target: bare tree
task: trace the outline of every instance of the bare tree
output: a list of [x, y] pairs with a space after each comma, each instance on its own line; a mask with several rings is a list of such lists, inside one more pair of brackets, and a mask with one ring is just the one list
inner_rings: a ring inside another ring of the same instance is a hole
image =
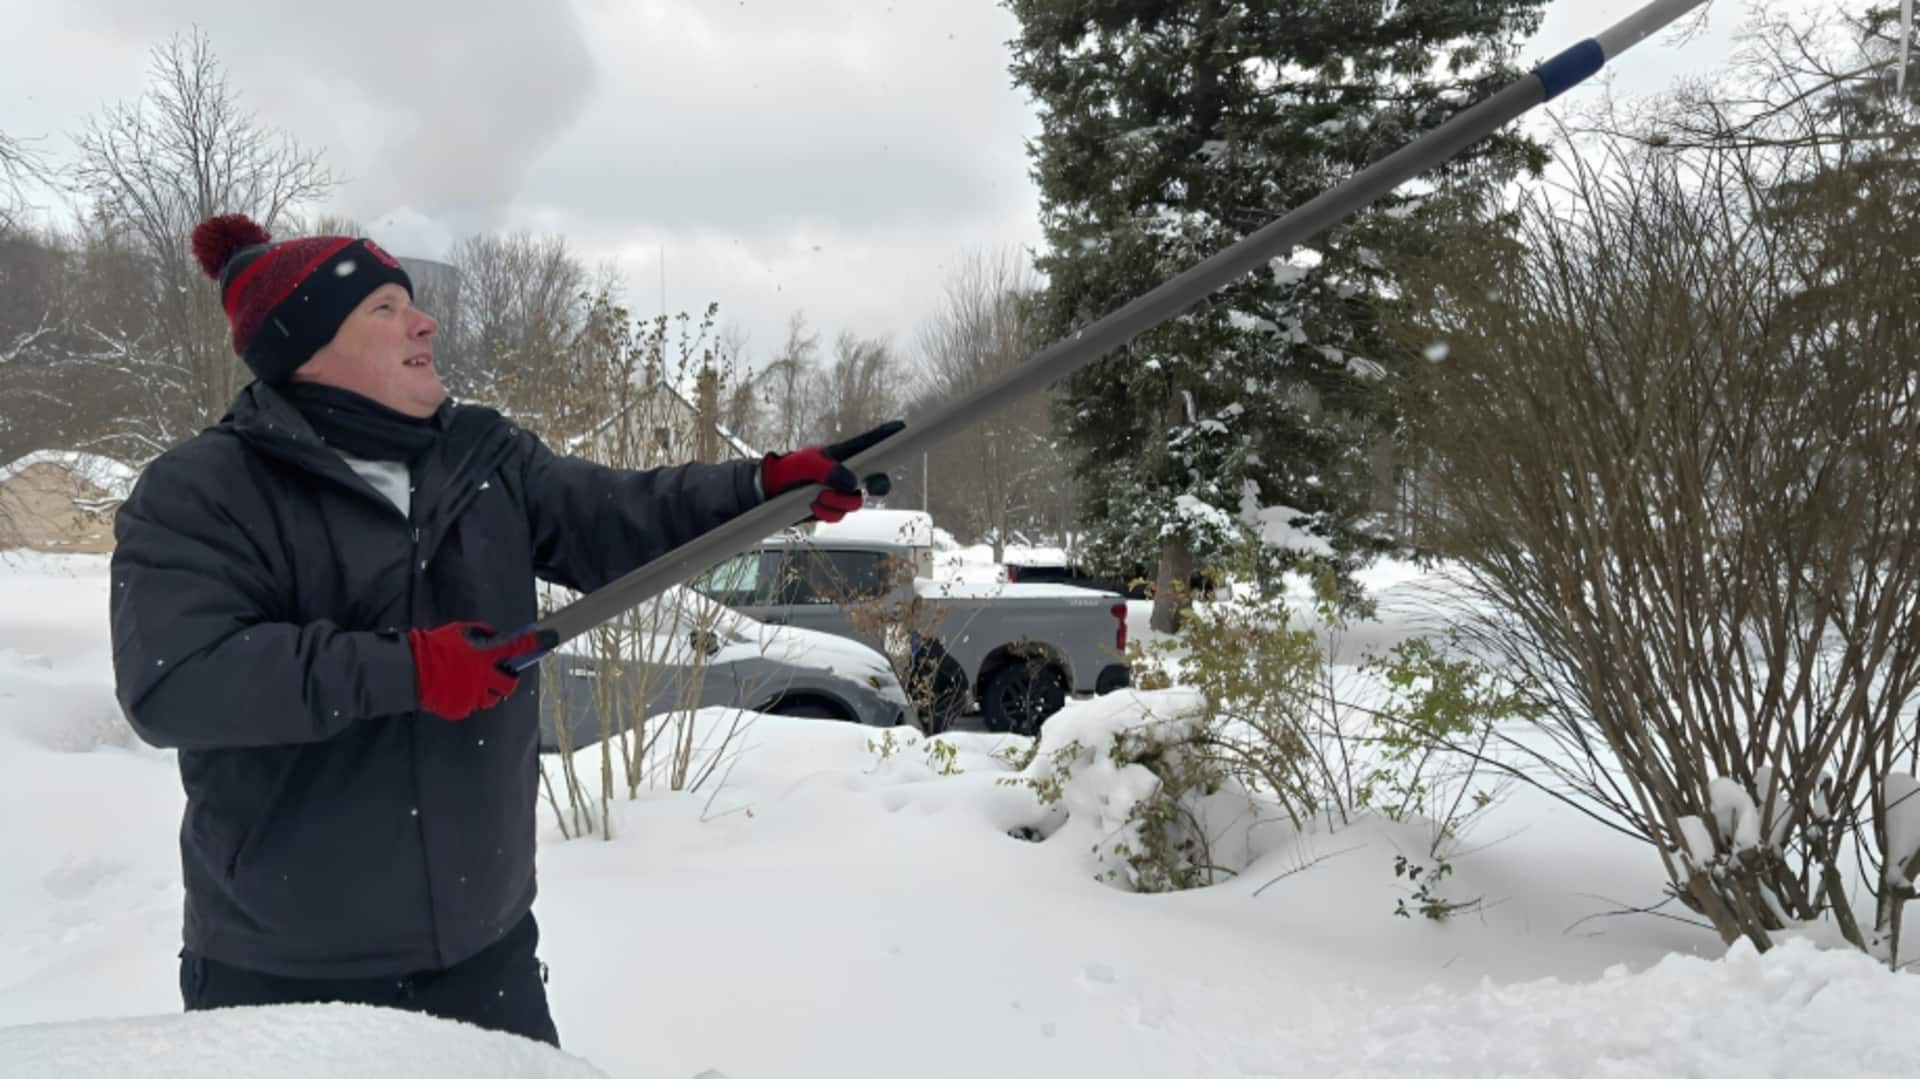
[[4, 132], [0, 132], [0, 237], [21, 229], [29, 205], [25, 189], [31, 183], [45, 181], [48, 177], [45, 157], [38, 147]]
[[356, 237], [368, 235], [362, 226], [350, 216], [326, 213], [315, 216], [310, 222], [303, 221], [298, 230], [301, 235], [314, 236], [347, 236]]
[[[1920, 134], [1872, 64], [1809, 67], [1780, 59], [1811, 54], [1816, 33], [1774, 26], [1744, 70], [1747, 91], [1686, 97], [1599, 142], [1605, 167], [1568, 159], [1568, 189], [1535, 195], [1522, 209], [1518, 242], [1485, 239], [1428, 279], [1427, 320], [1413, 341], [1447, 340], [1450, 358], [1430, 366], [1433, 403], [1425, 428], [1439, 508], [1430, 526], [1483, 602], [1470, 635], [1534, 694], [1551, 752], [1524, 738], [1509, 741], [1536, 761], [1534, 780], [1657, 848], [1677, 897], [1709, 918], [1724, 938], [1769, 946], [1776, 932], [1827, 918], [1853, 944], [1897, 964], [1901, 914], [1920, 862], [1920, 755], [1912, 712], [1920, 690], [1920, 472], [1920, 322], [1911, 284], [1920, 268]], [[1688, 133], [1683, 146], [1664, 145], [1647, 121]]]
[[817, 386], [821, 395], [816, 407], [822, 428], [812, 433], [814, 439], [848, 437], [863, 432], [896, 417], [900, 409], [900, 377], [899, 365], [889, 344], [882, 339], [862, 338], [849, 331], [843, 331], [836, 337], [834, 359]]
[[816, 398], [813, 388], [819, 376], [819, 340], [817, 332], [809, 332], [803, 313], [795, 312], [790, 318], [786, 340], [756, 377], [767, 411], [766, 439], [770, 448], [790, 448], [800, 445], [803, 439], [813, 436], [820, 425], [814, 406]]
[[448, 257], [460, 280], [457, 305], [441, 316], [448, 354], [447, 377], [460, 394], [497, 404], [525, 416], [530, 423], [543, 423], [565, 394], [560, 393], [577, 372], [569, 345], [584, 326], [590, 290], [588, 272], [559, 236], [539, 237], [523, 233], [507, 236], [477, 235], [459, 242]]
[[315, 152], [300, 148], [290, 137], [264, 127], [241, 108], [238, 92], [230, 87], [204, 32], [174, 37], [154, 50], [150, 88], [135, 103], [109, 106], [75, 137], [80, 157], [70, 174], [77, 189], [136, 237], [150, 270], [147, 294], [156, 335], [141, 343], [141, 365], [160, 369], [152, 376], [159, 426], [147, 433], [158, 442], [172, 442], [219, 416], [248, 375], [232, 351], [217, 292], [205, 281], [190, 252], [190, 232], [200, 221], [220, 213], [245, 212], [273, 234], [290, 223], [296, 207], [323, 196], [335, 183]]
[[[934, 514], [970, 535], [986, 537], [1000, 559], [1010, 536], [1040, 524], [1054, 512], [1064, 472], [1050, 448], [1046, 396], [1033, 395], [1013, 403], [932, 451], [927, 465], [931, 488], [942, 496]], [[928, 407], [971, 392], [1023, 363], [1039, 345], [1029, 303], [1039, 284], [1017, 251], [1004, 250], [992, 253], [976, 252], [963, 259], [948, 281], [940, 311], [920, 329], [919, 390]]]
[[741, 324], [729, 322], [721, 327], [714, 346], [715, 361], [723, 390], [723, 399], [719, 406], [721, 426], [748, 447], [760, 447], [764, 412], [756, 379], [748, 358], [749, 333]]
[[0, 238], [0, 461], [40, 448], [83, 449], [140, 462], [166, 446], [150, 434], [165, 424], [154, 419], [155, 400], [146, 389], [158, 368], [124, 347], [152, 334], [146, 261], [130, 248], [125, 232], [97, 213], [64, 230], [20, 231]]

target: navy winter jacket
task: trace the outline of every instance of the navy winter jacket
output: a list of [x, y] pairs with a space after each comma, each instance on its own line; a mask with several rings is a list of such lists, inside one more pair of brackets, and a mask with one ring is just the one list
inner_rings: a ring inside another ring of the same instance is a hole
[[535, 577], [589, 591], [757, 504], [756, 461], [624, 472], [556, 454], [490, 409], [444, 406], [439, 445], [415, 467], [410, 520], [346, 465], [282, 396], [258, 382], [243, 390], [222, 422], [152, 461], [116, 517], [110, 615], [118, 698], [135, 731], [152, 745], [175, 748], [188, 802], [181, 830], [186, 948], [231, 965], [292, 977], [355, 978], [448, 968], [497, 940], [528, 911], [534, 898], [539, 672], [527, 670], [512, 698], [457, 724], [419, 711], [406, 629], [476, 619], [505, 632], [535, 620]]

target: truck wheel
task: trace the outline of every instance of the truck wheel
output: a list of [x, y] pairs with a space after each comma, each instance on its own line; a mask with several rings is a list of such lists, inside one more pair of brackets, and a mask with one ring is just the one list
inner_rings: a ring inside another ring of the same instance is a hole
[[967, 681], [964, 670], [945, 651], [936, 640], [924, 643], [910, 674], [909, 684], [905, 687], [921, 715], [924, 732], [932, 736], [946, 732], [964, 712], [967, 696]]
[[985, 687], [981, 704], [985, 725], [993, 732], [1036, 736], [1046, 718], [1064, 706], [1068, 689], [1064, 675], [1057, 666], [1015, 662], [990, 675]]

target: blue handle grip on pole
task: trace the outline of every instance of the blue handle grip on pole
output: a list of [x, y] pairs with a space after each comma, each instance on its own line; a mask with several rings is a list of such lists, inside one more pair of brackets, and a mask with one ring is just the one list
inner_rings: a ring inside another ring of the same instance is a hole
[[560, 644], [558, 634], [554, 631], [541, 628], [535, 621], [508, 633], [499, 635], [484, 642], [475, 642], [481, 648], [507, 643], [527, 634], [534, 634], [539, 647], [533, 651], [505, 658], [497, 664], [500, 669], [516, 676], [527, 669], [534, 666], [553, 651]]

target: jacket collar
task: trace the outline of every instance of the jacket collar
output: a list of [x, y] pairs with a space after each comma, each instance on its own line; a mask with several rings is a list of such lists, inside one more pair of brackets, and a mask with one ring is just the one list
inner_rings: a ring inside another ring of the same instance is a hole
[[[391, 508], [393, 504], [375, 490], [323, 442], [310, 423], [289, 400], [266, 383], [255, 381], [242, 388], [214, 429], [233, 434], [255, 450], [352, 489]], [[511, 428], [500, 414], [488, 408], [454, 404], [450, 397], [436, 412], [432, 420], [444, 431], [439, 443], [416, 467], [415, 519], [423, 519], [422, 506], [430, 510], [434, 499], [444, 492], [458, 489], [469, 476], [497, 464], [495, 449], [505, 446]]]

